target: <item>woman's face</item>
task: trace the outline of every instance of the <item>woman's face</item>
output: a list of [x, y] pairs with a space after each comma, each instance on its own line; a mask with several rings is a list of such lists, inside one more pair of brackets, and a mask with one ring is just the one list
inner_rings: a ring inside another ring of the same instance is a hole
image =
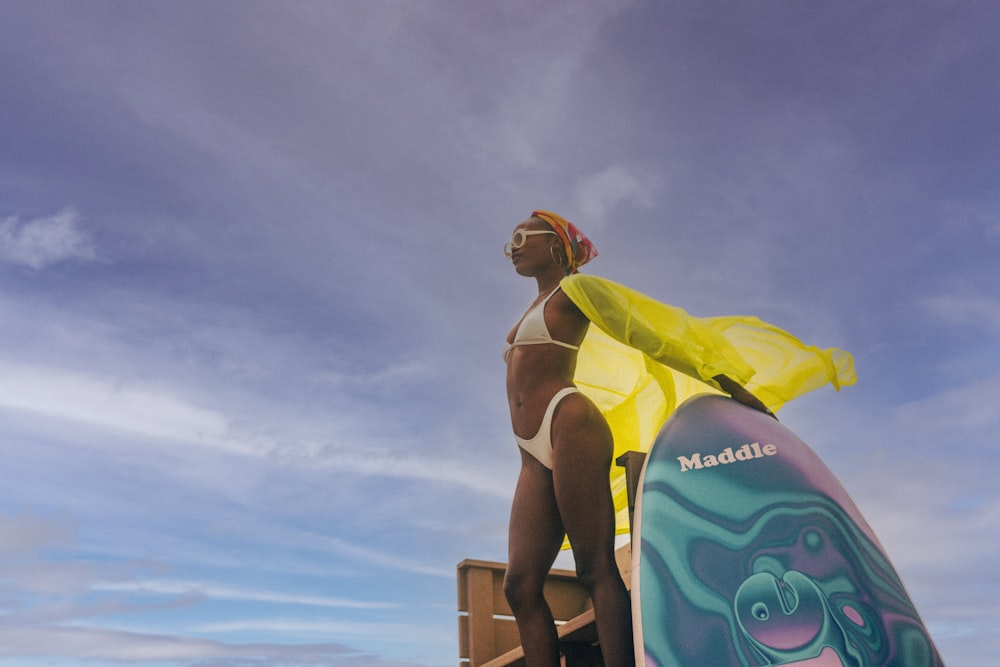
[[536, 218], [531, 218], [516, 226], [512, 235], [512, 240], [505, 248], [517, 272], [522, 275], [534, 275], [539, 269], [546, 268], [555, 263], [553, 246], [559, 247], [560, 243], [556, 234], [547, 223]]

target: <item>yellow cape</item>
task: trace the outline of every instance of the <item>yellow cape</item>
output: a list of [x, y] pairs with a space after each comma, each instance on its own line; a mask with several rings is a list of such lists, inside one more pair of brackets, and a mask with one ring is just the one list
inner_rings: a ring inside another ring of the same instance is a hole
[[[828, 383], [838, 389], [856, 382], [852, 356], [842, 349], [810, 347], [783, 330], [752, 316], [699, 318], [609, 280], [575, 273], [561, 281], [563, 291], [592, 323], [580, 349], [575, 380], [578, 387], [599, 407], [610, 425], [614, 437], [616, 457], [629, 450], [647, 451], [668, 416], [678, 404], [694, 394], [720, 390], [712, 378], [722, 373], [744, 385], [774, 411], [792, 399]], [[628, 533], [627, 491], [623, 468], [612, 466], [611, 486], [615, 504], [618, 533]]]

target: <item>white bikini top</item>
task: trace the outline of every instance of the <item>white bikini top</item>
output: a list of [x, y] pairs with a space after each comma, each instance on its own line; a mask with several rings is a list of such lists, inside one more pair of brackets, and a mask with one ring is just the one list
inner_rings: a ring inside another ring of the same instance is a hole
[[579, 346], [574, 345], [553, 339], [546, 325], [544, 317], [544, 308], [548, 301], [560, 287], [556, 287], [544, 300], [527, 311], [521, 320], [516, 331], [513, 343], [506, 343], [503, 352], [504, 361], [509, 363], [509, 357], [514, 347], [522, 345], [552, 344], [573, 350], [578, 350]]

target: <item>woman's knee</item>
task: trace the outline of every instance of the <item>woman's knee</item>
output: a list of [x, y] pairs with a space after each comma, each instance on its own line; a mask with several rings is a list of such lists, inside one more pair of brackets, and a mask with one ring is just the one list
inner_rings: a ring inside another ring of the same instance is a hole
[[508, 568], [503, 581], [503, 591], [510, 607], [516, 613], [521, 610], [544, 602], [543, 588], [544, 584], [544, 577], [541, 578]]
[[620, 574], [613, 558], [593, 556], [585, 555], [577, 555], [575, 566], [577, 578], [587, 589], [592, 591], [601, 584], [619, 578]]

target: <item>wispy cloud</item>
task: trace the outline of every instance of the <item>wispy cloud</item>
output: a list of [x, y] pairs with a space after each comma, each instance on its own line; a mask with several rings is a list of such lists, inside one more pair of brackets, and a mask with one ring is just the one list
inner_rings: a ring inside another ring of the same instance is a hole
[[[571, 6], [547, 5], [533, 9], [532, 26], [546, 36], [542, 40], [531, 40], [519, 21], [501, 21], [491, 35], [465, 36], [464, 42], [456, 43], [466, 49], [454, 56], [465, 59], [469, 53], [490, 54], [503, 53], [502, 68], [491, 67], [485, 79], [474, 87], [448, 82], [464, 98], [465, 110], [450, 136], [465, 151], [473, 150], [482, 160], [520, 169], [541, 167], [550, 161], [545, 151], [560, 125], [566, 121], [574, 81], [594, 37], [603, 25], [625, 7], [626, 2], [607, 2], [588, 6], [588, 11], [582, 12]], [[512, 13], [502, 18], [517, 19]]]
[[454, 562], [465, 557], [502, 559], [517, 462], [495, 344], [510, 328], [534, 285], [514, 278], [498, 247], [532, 206], [562, 209], [585, 230], [603, 226], [602, 258], [586, 268], [702, 314], [756, 313], [819, 345], [842, 345], [856, 354], [860, 383], [841, 394], [823, 392], [787, 409], [860, 502], [930, 621], [946, 627], [956, 665], [993, 666], [997, 570], [996, 415], [1000, 310], [996, 291], [998, 132], [998, 3], [913, 9], [902, 0], [809, 12], [798, 4], [649, 3], [633, 0], [487, 3], [367, 1], [362, 3], [133, 3], [125, 14], [116, 3], [5, 3], [0, 28], [0, 71], [5, 82], [0, 140], [0, 538], [0, 663], [133, 664], [155, 660], [199, 667], [265, 665], [387, 666], [379, 654], [439, 666], [455, 660]]
[[146, 634], [99, 627], [75, 626], [22, 626], [0, 625], [0, 655], [27, 657], [58, 657], [62, 659], [126, 661], [185, 661], [193, 665], [221, 664], [222, 659], [228, 665], [258, 665], [262, 663], [274, 665], [304, 664], [341, 665], [358, 656], [357, 652], [340, 644], [270, 644], [266, 643], [238, 644], [212, 640], [161, 634]]
[[387, 609], [398, 608], [398, 604], [302, 594], [300, 595], [271, 591], [233, 587], [207, 582], [184, 581], [160, 579], [148, 579], [139, 581], [121, 582], [102, 581], [96, 582], [91, 586], [92, 590], [106, 592], [124, 592], [173, 596], [191, 596], [221, 600], [260, 602], [285, 605], [294, 605], [352, 609]]
[[13, 264], [26, 266], [36, 270], [64, 261], [89, 261], [97, 258], [92, 240], [79, 226], [79, 215], [74, 208], [65, 208], [54, 215], [23, 220], [18, 217], [0, 218], [0, 260]]
[[902, 405], [893, 410], [893, 418], [899, 427], [913, 439], [919, 441], [953, 441], [957, 434], [962, 434], [963, 445], [970, 446], [994, 447], [995, 441], [991, 438], [969, 436], [973, 435], [982, 436], [995, 432], [1000, 425], [1000, 413], [997, 409], [995, 399], [1000, 391], [1000, 375], [977, 379], [973, 382], [936, 392], [928, 397]]
[[336, 538], [328, 538], [327, 543], [337, 552], [353, 559], [376, 564], [392, 569], [445, 578], [453, 578], [455, 574], [453, 569], [428, 566], [408, 558], [382, 552], [350, 543], [344, 540]]
[[944, 323], [953, 327], [974, 327], [985, 328], [995, 334], [1000, 334], [1000, 299], [983, 294], [951, 294], [926, 297], [922, 302], [926, 310]]
[[466, 488], [477, 493], [508, 499], [511, 491], [511, 480], [502, 479], [477, 465], [428, 455], [413, 455], [397, 449], [389, 449], [371, 445], [363, 449], [330, 445], [319, 442], [297, 442], [275, 445], [269, 455], [277, 462], [292, 466], [301, 466], [332, 471], [346, 471], [367, 476], [425, 481], [436, 484], [444, 483]]
[[227, 419], [215, 411], [197, 406], [173, 394], [124, 382], [47, 367], [27, 366], [0, 362], [0, 407], [39, 415], [45, 418], [76, 422], [140, 436], [223, 446], [230, 449], [240, 449], [224, 437], [228, 423]]
[[[166, 389], [49, 367], [0, 362], [0, 408], [20, 412], [50, 424], [62, 422], [110, 432], [118, 436], [166, 441], [215, 450], [219, 453], [266, 460], [273, 464], [298, 468], [304, 466], [379, 478], [407, 479], [459, 486], [477, 493], [506, 499], [510, 492], [510, 480], [500, 479], [478, 466], [427, 455], [411, 455], [390, 447], [374, 445], [378, 433], [350, 436], [337, 433], [336, 423], [326, 425], [325, 417], [312, 417], [312, 424], [276, 424], [243, 416], [241, 424], [234, 426], [235, 419], [211, 407], [202, 405]], [[307, 431], [325, 431], [329, 436], [322, 440], [298, 439], [292, 434], [303, 428]], [[208, 480], [226, 487], [224, 469], [212, 473], [203, 466], [201, 473], [209, 472]], [[349, 445], [345, 440], [362, 436], [370, 441], [360, 450], [356, 439]], [[148, 465], [163, 465], [150, 459]]]
[[661, 187], [657, 176], [648, 170], [640, 170], [616, 163], [601, 171], [581, 178], [575, 189], [575, 202], [585, 220], [599, 224], [604, 223], [612, 212], [630, 207], [649, 208], [653, 205]]
[[388, 638], [398, 641], [400, 636], [414, 633], [413, 627], [406, 624], [328, 620], [314, 621], [297, 618], [277, 617], [265, 617], [267, 618], [243, 619], [206, 624], [199, 627], [199, 631], [209, 633], [223, 632], [228, 633], [240, 632], [251, 633], [272, 633], [276, 632], [287, 633], [297, 636], [306, 636]]
[[323, 379], [333, 385], [354, 388], [369, 391], [376, 391], [383, 392], [403, 386], [408, 386], [418, 383], [426, 383], [428, 379], [438, 373], [439, 369], [425, 360], [410, 359], [392, 363], [385, 367], [377, 369], [370, 373], [361, 375], [335, 374], [326, 374]]

